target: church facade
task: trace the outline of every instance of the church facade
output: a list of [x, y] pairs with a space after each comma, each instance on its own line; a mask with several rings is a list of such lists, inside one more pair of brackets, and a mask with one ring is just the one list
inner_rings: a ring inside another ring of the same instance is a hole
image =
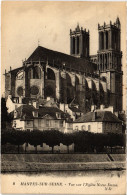
[[91, 108], [91, 105], [96, 105], [98, 109], [102, 103], [106, 107], [113, 105], [114, 111], [122, 111], [122, 54], [120, 46], [121, 44], [121, 38], [120, 34], [121, 28], [119, 18], [117, 18], [115, 23], [110, 22], [110, 24], [98, 25], [99, 44], [97, 54], [92, 56], [90, 56], [89, 52], [90, 32], [85, 29], [80, 28], [78, 24], [74, 31], [70, 30], [70, 55], [65, 54], [60, 52], [53, 51], [43, 47], [38, 46], [28, 59], [24, 61], [21, 67], [12, 70], [11, 67], [9, 72], [5, 72], [5, 96], [6, 98], [10, 95], [17, 98], [36, 99], [40, 98], [45, 99], [48, 97], [54, 98], [54, 100], [58, 103], [70, 104], [73, 100], [83, 112], [89, 112]]

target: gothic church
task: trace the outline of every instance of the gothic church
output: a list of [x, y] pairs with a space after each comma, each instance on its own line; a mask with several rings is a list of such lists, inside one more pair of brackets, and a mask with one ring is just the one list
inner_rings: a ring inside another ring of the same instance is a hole
[[82, 111], [86, 112], [90, 111], [91, 105], [95, 105], [99, 108], [102, 103], [106, 107], [113, 105], [114, 111], [122, 111], [122, 54], [120, 44], [121, 38], [120, 34], [121, 28], [119, 18], [117, 18], [115, 23], [110, 22], [110, 24], [98, 25], [99, 45], [98, 50], [96, 55], [90, 56], [89, 52], [90, 32], [85, 29], [79, 27], [79, 24], [74, 30], [70, 30], [70, 55], [55, 51], [44, 48], [45, 47], [38, 46], [28, 59], [24, 61], [21, 67], [12, 70], [11, 67], [9, 72], [5, 72], [5, 96], [6, 98], [10, 95], [17, 98], [22, 98], [23, 100], [36, 99], [45, 99], [48, 97], [52, 97], [58, 104], [61, 103], [69, 104], [74, 101], [79, 107]]

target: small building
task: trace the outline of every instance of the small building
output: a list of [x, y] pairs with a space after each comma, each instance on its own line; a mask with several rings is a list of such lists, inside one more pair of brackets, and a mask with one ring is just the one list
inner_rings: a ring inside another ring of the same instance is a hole
[[84, 113], [79, 109], [78, 105], [64, 104], [60, 103], [60, 109], [65, 112], [68, 113], [73, 120], [73, 121], [80, 117], [82, 117], [80, 116]]
[[[50, 107], [42, 106], [38, 108], [34, 107], [33, 105], [22, 105], [14, 110], [13, 112], [14, 118], [12, 123], [12, 127], [17, 129], [26, 130], [37, 130], [35, 129], [42, 130], [49, 130], [54, 129], [59, 130], [63, 132], [72, 132], [73, 128], [72, 125], [69, 125], [70, 123], [70, 119], [68, 114], [63, 112], [59, 108], [55, 107]], [[68, 123], [69, 120], [69, 124]]]
[[13, 116], [12, 125], [13, 128], [18, 129], [25, 130], [30, 129], [28, 130], [33, 130], [34, 125], [33, 120], [34, 122], [33, 116], [33, 112], [34, 112], [37, 110], [33, 107], [35, 106], [29, 105], [21, 105], [12, 112]]
[[9, 94], [6, 100], [6, 106], [8, 110], [8, 113], [10, 113], [16, 109], [17, 108], [21, 106], [22, 105], [23, 105], [22, 101], [22, 97], [13, 97], [10, 95]]
[[118, 117], [116, 115], [109, 111], [95, 111], [93, 112], [89, 112], [85, 114], [81, 117], [73, 122], [73, 130], [79, 131], [82, 130], [94, 133], [122, 133], [122, 121], [118, 119]]

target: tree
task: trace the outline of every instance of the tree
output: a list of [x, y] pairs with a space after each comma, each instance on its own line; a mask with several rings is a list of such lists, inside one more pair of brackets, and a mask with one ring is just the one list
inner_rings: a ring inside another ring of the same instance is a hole
[[85, 131], [78, 131], [80, 132], [75, 132], [74, 135], [74, 141], [75, 147], [75, 151], [82, 152], [86, 152], [87, 151], [88, 153], [90, 146], [91, 148], [90, 136], [91, 134]]
[[6, 144], [8, 139], [7, 138], [7, 131], [2, 129], [1, 134], [1, 145], [5, 145]]
[[35, 149], [35, 153], [37, 153], [37, 146], [42, 144], [43, 142], [43, 135], [42, 137], [43, 133], [43, 132], [38, 130], [34, 130], [27, 134], [28, 136], [29, 134], [28, 141], [30, 145], [34, 145]]
[[111, 152], [112, 154], [112, 149], [113, 147], [118, 145], [118, 134], [110, 133], [107, 134], [108, 138], [108, 144], [107, 142], [108, 146], [111, 148]]
[[60, 145], [62, 138], [62, 133], [60, 131], [56, 130], [46, 130], [42, 133], [44, 133], [44, 144], [45, 142], [48, 146], [49, 144], [49, 147], [52, 147], [52, 153], [54, 153], [54, 146], [59, 145]]
[[105, 144], [105, 134], [100, 133], [96, 133], [95, 135], [94, 133], [94, 147], [95, 147], [97, 152], [102, 152], [104, 148]]
[[84, 146], [87, 152], [91, 152], [92, 149], [93, 151], [92, 141], [94, 134], [90, 132], [85, 132], [84, 137], [85, 141]]
[[30, 130], [26, 130], [24, 131], [25, 141], [25, 152], [26, 154], [26, 149], [28, 145], [29, 141], [30, 134]]
[[121, 146], [125, 147], [124, 148], [124, 153], [126, 153], [126, 135], [125, 134], [121, 134], [120, 138], [121, 144]]
[[19, 154], [20, 145], [23, 145], [25, 142], [25, 136], [24, 132], [20, 130], [17, 130], [13, 129], [15, 130], [9, 130], [7, 134], [8, 134], [8, 140], [7, 141], [11, 144], [19, 146], [18, 147], [18, 152]]
[[96, 150], [96, 139], [95, 135], [97, 135], [95, 133], [91, 133], [89, 134], [89, 138], [90, 142], [89, 140], [90, 144], [89, 142], [91, 150], [93, 152], [97, 151]]
[[62, 144], [66, 145], [67, 146], [67, 150], [69, 154], [69, 144], [70, 146], [73, 142], [73, 134], [71, 133], [67, 133], [63, 134], [62, 140]]
[[115, 134], [114, 138], [115, 140], [115, 146], [120, 146], [124, 148], [124, 152], [125, 152], [126, 142], [126, 138], [125, 134]]
[[11, 118], [10, 118], [8, 113], [7, 110], [5, 98], [2, 97], [1, 100], [1, 128], [4, 129], [6, 128], [6, 123], [11, 121]]

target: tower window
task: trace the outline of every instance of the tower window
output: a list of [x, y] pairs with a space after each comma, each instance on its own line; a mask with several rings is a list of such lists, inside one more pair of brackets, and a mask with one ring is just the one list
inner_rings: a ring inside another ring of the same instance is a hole
[[75, 54], [75, 37], [73, 37], [73, 54]]
[[106, 49], [108, 49], [108, 31], [106, 31]]
[[116, 32], [114, 32], [114, 49], [117, 49], [117, 39]]
[[79, 37], [77, 37], [77, 54], [79, 54]]
[[102, 31], [101, 36], [101, 49], [104, 49], [104, 33]]
[[86, 50], [86, 57], [87, 55], [88, 51], [87, 53], [87, 47]]

